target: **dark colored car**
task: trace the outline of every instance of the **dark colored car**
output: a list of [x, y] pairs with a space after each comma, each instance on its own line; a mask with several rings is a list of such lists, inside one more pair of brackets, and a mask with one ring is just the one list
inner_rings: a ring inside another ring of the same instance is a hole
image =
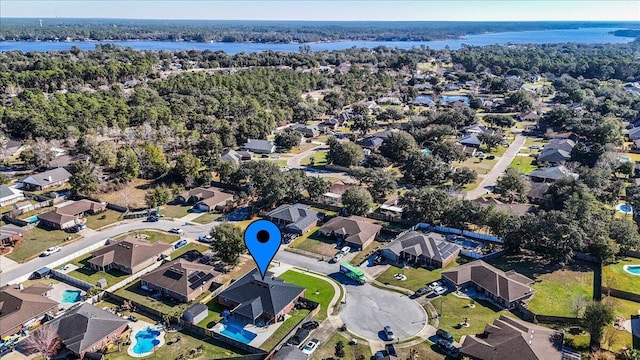
[[451, 334], [450, 334], [446, 331], [442, 329], [438, 329], [436, 333], [437, 336], [451, 343], [455, 342], [454, 341], [454, 339]]
[[301, 325], [302, 328], [307, 330], [311, 330], [315, 329], [319, 327], [319, 323], [316, 321], [309, 321]]
[[427, 287], [423, 287], [417, 290], [416, 289], [415, 295], [417, 296], [421, 296], [426, 294], [430, 292], [432, 290]]
[[287, 342], [287, 344], [297, 346], [301, 344], [308, 338], [310, 333], [308, 329], [299, 328], [296, 332]]
[[137, 322], [139, 320], [134, 316], [130, 316], [129, 315], [128, 320], [133, 322]]
[[146, 221], [149, 222], [157, 222], [159, 221], [159, 217], [155, 216], [151, 216], [147, 217]]
[[438, 341], [437, 339], [436, 345], [448, 355], [455, 357], [459, 356], [459, 350], [451, 343], [443, 339], [439, 339]]

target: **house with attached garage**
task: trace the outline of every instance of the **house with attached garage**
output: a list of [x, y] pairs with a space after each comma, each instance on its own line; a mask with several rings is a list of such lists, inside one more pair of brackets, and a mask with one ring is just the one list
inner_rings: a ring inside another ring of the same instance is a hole
[[571, 153], [576, 143], [575, 141], [571, 139], [555, 138], [545, 145], [543, 149], [537, 158], [538, 162], [548, 163], [561, 164], [567, 161], [571, 158]]
[[250, 152], [244, 151], [237, 151], [232, 149], [228, 149], [221, 153], [220, 157], [220, 161], [225, 162], [232, 163], [238, 165], [243, 161], [247, 160], [251, 160], [252, 156]]
[[70, 228], [82, 222], [80, 219], [87, 215], [97, 214], [106, 210], [106, 203], [100, 203], [88, 200], [80, 200], [58, 207], [54, 210], [37, 215], [38, 220], [44, 225], [50, 228], [55, 229], [62, 230]]
[[24, 288], [13, 286], [6, 287], [0, 291], [0, 338], [11, 336], [19, 332], [32, 326], [36, 326], [39, 322], [47, 317], [53, 317], [58, 311], [58, 303], [46, 296], [52, 289], [48, 286], [40, 283], [36, 283], [28, 287]]
[[284, 204], [266, 214], [265, 217], [269, 220], [273, 222], [281, 228], [288, 232], [298, 234], [305, 234], [318, 224], [320, 213], [310, 209], [308, 205], [296, 204], [292, 205]]
[[12, 187], [5, 185], [0, 185], [0, 206], [4, 206], [12, 204], [20, 201], [24, 199], [24, 195], [22, 191], [19, 190], [14, 187]]
[[243, 150], [248, 151], [259, 154], [267, 154], [274, 153], [276, 149], [274, 143], [266, 140], [256, 139], [248, 139], [247, 143], [243, 146]]
[[574, 173], [564, 166], [560, 165], [561, 166], [555, 166], [543, 168], [539, 168], [532, 171], [529, 176], [533, 181], [540, 182], [553, 182], [563, 177], [572, 177], [576, 179], [578, 178], [578, 174]]
[[43, 190], [54, 187], [60, 186], [68, 182], [71, 175], [68, 171], [60, 167], [40, 173], [31, 175], [20, 180], [18, 184], [20, 188], [23, 188], [27, 190]]
[[17, 241], [18, 241], [26, 235], [27, 231], [25, 228], [11, 224], [0, 227], [0, 249], [9, 246], [14, 246]]
[[183, 303], [187, 303], [192, 301], [206, 291], [213, 290], [221, 286], [219, 277], [221, 273], [215, 272], [210, 265], [195, 263], [181, 258], [166, 263], [141, 277], [141, 286], [145, 289], [158, 291], [163, 294]]
[[178, 203], [188, 205], [193, 205], [194, 210], [203, 211], [211, 211], [223, 209], [232, 202], [233, 204], [234, 195], [230, 193], [224, 192], [217, 188], [205, 188], [199, 187], [187, 191], [177, 196], [175, 200]]
[[325, 236], [334, 238], [339, 242], [343, 242], [355, 249], [360, 250], [364, 249], [370, 245], [380, 233], [382, 226], [368, 222], [365, 218], [357, 216], [343, 217], [338, 216], [330, 220], [317, 230], [319, 233]]
[[99, 249], [91, 253], [91, 258], [87, 261], [92, 269], [105, 272], [114, 269], [116, 269], [128, 274], [133, 274], [151, 265], [162, 258], [164, 255], [168, 256], [173, 249], [172, 245], [160, 242], [154, 243], [128, 236], [122, 240]]
[[436, 268], [441, 268], [445, 267], [456, 259], [462, 249], [459, 245], [445, 240], [443, 235], [435, 233], [426, 233], [415, 231], [410, 231], [403, 234], [385, 246], [380, 251], [381, 255], [388, 260], [396, 264], [407, 263]]

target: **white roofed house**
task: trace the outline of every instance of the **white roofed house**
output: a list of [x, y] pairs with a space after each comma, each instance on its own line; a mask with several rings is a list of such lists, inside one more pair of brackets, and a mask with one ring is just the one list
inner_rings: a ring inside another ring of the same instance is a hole
[[13, 187], [8, 186], [4, 185], [0, 185], [0, 206], [4, 206], [9, 205], [15, 203], [24, 199], [23, 192]]

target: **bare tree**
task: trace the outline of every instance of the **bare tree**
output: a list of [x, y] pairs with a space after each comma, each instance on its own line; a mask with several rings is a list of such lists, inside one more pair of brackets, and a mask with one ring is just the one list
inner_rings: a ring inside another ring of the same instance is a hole
[[614, 347], [619, 344], [620, 344], [621, 339], [619, 335], [619, 331], [612, 327], [608, 326], [603, 332], [603, 342], [607, 344], [607, 349], [611, 350]]
[[581, 313], [586, 305], [588, 301], [587, 300], [583, 295], [578, 295], [573, 299], [572, 304], [572, 309], [573, 313], [576, 318], [579, 318]]
[[57, 329], [51, 325], [43, 325], [31, 334], [25, 341], [25, 350], [32, 352], [36, 352], [48, 359], [56, 355], [62, 346], [62, 342], [57, 333]]

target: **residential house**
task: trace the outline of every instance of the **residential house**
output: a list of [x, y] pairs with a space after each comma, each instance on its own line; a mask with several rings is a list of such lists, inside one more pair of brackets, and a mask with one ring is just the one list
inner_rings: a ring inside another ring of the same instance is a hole
[[24, 195], [23, 192], [13, 187], [5, 185], [0, 185], [0, 206], [4, 206], [9, 205], [15, 203], [24, 199]]
[[379, 147], [381, 146], [384, 141], [382, 138], [374, 136], [368, 136], [358, 142], [357, 145], [358, 145], [364, 149], [367, 149], [374, 152], [378, 151]]
[[571, 177], [578, 178], [578, 174], [571, 171], [564, 166], [560, 165], [556, 166], [544, 168], [539, 168], [530, 172], [529, 176], [533, 181], [540, 182], [555, 181], [563, 177]]
[[304, 234], [316, 226], [319, 219], [319, 213], [310, 209], [308, 205], [296, 204], [292, 205], [284, 204], [266, 214], [267, 219], [273, 222], [288, 232], [299, 234]]
[[475, 148], [479, 148], [480, 147], [482, 143], [478, 137], [478, 135], [474, 133], [470, 133], [472, 134], [465, 135], [460, 138], [459, 138], [457, 142], [462, 145]]
[[206, 188], [198, 187], [184, 192], [176, 197], [175, 201], [182, 204], [191, 204], [195, 210], [202, 211], [212, 211], [225, 208], [228, 204], [233, 202], [234, 194], [223, 192], [216, 188]]
[[55, 211], [49, 211], [44, 213], [37, 215], [37, 217], [41, 224], [49, 228], [57, 230], [63, 230], [71, 228], [77, 225], [77, 216], [62, 214]]
[[532, 111], [526, 111], [520, 113], [516, 115], [516, 118], [520, 120], [521, 121], [532, 121], [536, 122], [540, 120], [541, 117], [536, 112]]
[[256, 139], [248, 139], [247, 143], [243, 146], [243, 150], [248, 151], [259, 154], [269, 154], [275, 152], [276, 148], [274, 143], [266, 140]]
[[338, 181], [330, 185], [329, 191], [321, 195], [320, 200], [322, 203], [334, 205], [339, 205], [341, 202], [342, 196], [346, 190], [352, 186], [354, 186], [350, 184], [346, 184], [342, 181]]
[[268, 272], [263, 280], [257, 269], [255, 269], [233, 283], [218, 295], [218, 303], [230, 309], [231, 317], [243, 323], [259, 325], [268, 324], [284, 321], [286, 314], [293, 310], [298, 299], [305, 296], [305, 288], [295, 285], [286, 283]]
[[40, 283], [36, 283], [26, 288], [19, 288], [10, 286], [0, 290], [0, 338], [2, 338], [13, 335], [33, 325], [48, 316], [52, 317], [57, 313], [59, 304], [46, 296], [51, 289], [49, 286]]
[[14, 246], [16, 242], [26, 235], [26, 230], [22, 227], [17, 226], [12, 224], [8, 224], [0, 227], [0, 249], [9, 246]]
[[66, 205], [61, 206], [56, 208], [56, 212], [61, 214], [74, 216], [79, 218], [88, 215], [94, 215], [106, 211], [106, 202], [99, 203], [94, 201], [84, 199], [82, 200], [76, 201]]
[[441, 268], [445, 267], [456, 259], [461, 249], [459, 245], [445, 240], [444, 236], [436, 233], [426, 233], [415, 231], [410, 231], [403, 234], [382, 248], [380, 252], [383, 257], [396, 264], [408, 263], [436, 268]]
[[502, 315], [491, 324], [486, 324], [484, 332], [476, 335], [466, 335], [461, 341], [460, 355], [473, 360], [497, 360], [508, 359], [531, 360], [564, 360], [562, 346], [564, 337], [563, 332]]
[[342, 124], [347, 121], [352, 119], [356, 116], [353, 113], [353, 109], [351, 108], [349, 108], [340, 113], [340, 114], [337, 119], [340, 123], [341, 124]]
[[494, 130], [482, 124], [477, 123], [472, 125], [468, 126], [462, 128], [463, 132], [468, 135], [471, 134], [478, 134], [476, 135], [483, 134], [492, 135], [496, 132]]
[[20, 141], [13, 139], [9, 139], [1, 148], [2, 159], [3, 158], [9, 158], [17, 156], [21, 153], [24, 148], [24, 147]]
[[150, 289], [155, 290], [180, 302], [187, 303], [192, 301], [206, 291], [212, 290], [220, 287], [219, 278], [220, 273], [213, 270], [211, 266], [197, 263], [190, 262], [181, 258], [166, 263], [141, 277], [141, 285]]
[[379, 98], [376, 102], [379, 104], [396, 105], [402, 105], [402, 101], [397, 97], [391, 96], [386, 96], [388, 97], [383, 97]]
[[567, 161], [571, 158], [571, 152], [576, 143], [574, 140], [568, 138], [564, 139], [559, 138], [555, 138], [545, 145], [543, 149], [537, 158], [537, 162], [543, 162], [550, 163], [561, 164]]
[[203, 320], [208, 316], [208, 307], [204, 303], [198, 302], [185, 310], [182, 315], [182, 318], [189, 323], [193, 324], [197, 324]]
[[326, 236], [335, 238], [339, 242], [343, 242], [355, 249], [362, 250], [370, 245], [380, 233], [382, 226], [368, 222], [365, 218], [357, 216], [343, 217], [339, 216], [330, 220], [318, 229], [319, 233]]
[[57, 336], [61, 341], [65, 349], [82, 359], [86, 354], [99, 351], [116, 342], [128, 328], [128, 320], [87, 303], [83, 303], [71, 309], [60, 317], [48, 323], [47, 326], [51, 326], [57, 331]]
[[544, 197], [544, 195], [550, 186], [550, 183], [542, 182], [531, 182], [529, 189], [526, 195], [530, 203], [535, 204], [539, 204]]
[[375, 102], [377, 101], [363, 101], [359, 103], [365, 106], [366, 106], [369, 112], [369, 114], [371, 114], [376, 110], [380, 109], [380, 106]]
[[298, 347], [294, 346], [282, 346], [275, 354], [271, 360], [308, 360], [309, 356], [301, 351]]
[[320, 135], [320, 131], [318, 127], [319, 126], [311, 125], [296, 124], [292, 128], [299, 132], [305, 137], [308, 138], [314, 138], [319, 136]]
[[26, 201], [21, 201], [14, 204], [13, 205], [14, 212], [16, 212], [19, 214], [29, 211], [34, 210], [35, 208], [34, 204], [30, 201], [28, 200], [24, 200]]
[[496, 208], [495, 209], [506, 212], [511, 212], [519, 216], [522, 216], [527, 213], [532, 211], [533, 207], [529, 204], [513, 203], [504, 203], [499, 200], [495, 198], [481, 198], [483, 197], [472, 200], [472, 201], [484, 207], [488, 207], [492, 206]]
[[414, 98], [413, 105], [422, 106], [426, 106], [430, 108], [434, 108], [437, 106], [430, 96], [423, 95], [419, 95], [415, 99]]
[[71, 175], [68, 171], [60, 167], [40, 173], [31, 175], [26, 177], [19, 181], [19, 185], [23, 188], [30, 190], [43, 190], [54, 187], [60, 186], [68, 182]]
[[92, 269], [105, 272], [114, 269], [116, 269], [128, 274], [133, 274], [151, 265], [162, 258], [162, 255], [169, 255], [173, 249], [172, 245], [160, 242], [154, 243], [132, 237], [126, 237], [125, 239], [99, 249], [91, 253], [91, 257], [88, 261]]
[[391, 134], [397, 133], [401, 130], [397, 129], [387, 129], [373, 134], [372, 136], [375, 137], [382, 139], [383, 141], [387, 139]]
[[327, 118], [329, 119], [324, 119], [318, 126], [319, 130], [323, 132], [333, 131], [337, 130], [340, 125], [341, 125], [340, 121], [336, 118]]
[[635, 127], [633, 128], [628, 130], [628, 136], [630, 141], [634, 141], [640, 139], [640, 127]]
[[482, 296], [505, 308], [510, 309], [514, 308], [517, 302], [530, 298], [536, 292], [530, 286], [534, 281], [523, 275], [512, 270], [505, 272], [490, 265], [481, 260], [477, 260], [440, 273], [443, 281], [456, 289], [467, 288], [473, 288], [479, 296]]
[[225, 162], [232, 163], [238, 165], [245, 160], [251, 160], [252, 156], [250, 152], [244, 151], [239, 151], [228, 149], [221, 153], [220, 157], [220, 161]]

